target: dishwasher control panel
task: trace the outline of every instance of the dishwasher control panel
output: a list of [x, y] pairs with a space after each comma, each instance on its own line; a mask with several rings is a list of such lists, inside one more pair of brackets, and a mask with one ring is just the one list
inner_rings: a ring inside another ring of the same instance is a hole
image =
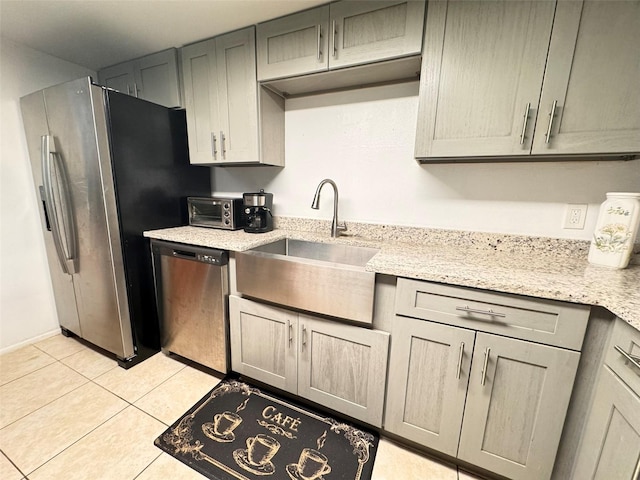
[[215, 251], [210, 253], [205, 254], [199, 253], [197, 254], [196, 259], [201, 262], [216, 265], [225, 265], [227, 262], [227, 255], [226, 251]]

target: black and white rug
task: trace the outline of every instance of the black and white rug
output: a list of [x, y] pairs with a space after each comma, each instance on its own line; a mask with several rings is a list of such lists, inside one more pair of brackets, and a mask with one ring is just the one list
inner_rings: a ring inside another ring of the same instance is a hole
[[220, 383], [155, 440], [155, 445], [210, 479], [221, 480], [366, 480], [370, 479], [379, 439], [376, 435], [313, 411], [243, 382], [227, 378]]

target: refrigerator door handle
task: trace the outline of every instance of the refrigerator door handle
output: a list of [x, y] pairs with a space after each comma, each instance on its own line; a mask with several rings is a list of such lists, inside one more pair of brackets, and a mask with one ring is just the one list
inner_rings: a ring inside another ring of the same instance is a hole
[[[42, 171], [43, 175], [44, 204], [48, 209], [48, 217], [58, 258], [64, 273], [72, 274], [77, 272], [76, 255], [76, 230], [71, 212], [65, 212], [65, 241], [63, 242], [60, 222], [59, 207], [56, 202], [56, 197], [54, 193], [53, 162], [57, 162], [57, 156], [53, 137], [49, 135], [41, 136]], [[64, 171], [61, 167], [57, 171], [62, 180], [56, 183], [56, 189], [63, 198], [64, 207], [69, 208], [70, 200]]]

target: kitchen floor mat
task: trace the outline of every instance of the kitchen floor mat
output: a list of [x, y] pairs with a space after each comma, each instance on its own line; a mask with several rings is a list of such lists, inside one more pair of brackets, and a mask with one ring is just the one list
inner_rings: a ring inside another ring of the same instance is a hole
[[210, 479], [221, 480], [370, 480], [379, 440], [378, 436], [289, 401], [269, 392], [232, 378], [226, 378], [154, 441], [155, 445]]

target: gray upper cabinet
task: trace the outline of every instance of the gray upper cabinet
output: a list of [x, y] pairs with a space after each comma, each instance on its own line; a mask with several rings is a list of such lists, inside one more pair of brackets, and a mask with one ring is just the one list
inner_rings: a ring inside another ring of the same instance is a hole
[[192, 164], [218, 165], [233, 164], [255, 164], [284, 165], [284, 100], [273, 93], [258, 86], [256, 79], [255, 46], [255, 27], [250, 27], [202, 42], [186, 46], [182, 50], [182, 61], [190, 159]]
[[327, 69], [327, 63], [329, 31], [328, 27], [329, 5], [297, 13], [257, 25], [257, 44], [258, 80], [262, 81], [277, 78], [323, 71]]
[[177, 54], [176, 49], [168, 49], [142, 58], [105, 68], [98, 72], [98, 79], [101, 84], [127, 94], [169, 107], [181, 107], [178, 73]]
[[638, 49], [640, 44], [640, 1], [607, 2], [587, 0], [583, 2], [562, 1], [558, 3], [540, 104], [540, 119], [536, 125], [532, 154], [582, 154], [629, 153], [640, 152], [640, 54]]
[[565, 1], [551, 2], [526, 1], [462, 2], [439, 0], [429, 3], [421, 79], [415, 157], [421, 160], [500, 157], [504, 156], [527, 159], [534, 155], [556, 156], [562, 155], [631, 154], [640, 152], [640, 63], [635, 46], [640, 42], [640, 4], [633, 2]]
[[417, 54], [421, 52], [425, 2], [415, 0], [393, 1], [353, 1], [345, 0], [257, 25], [258, 79], [262, 81], [323, 71]]

